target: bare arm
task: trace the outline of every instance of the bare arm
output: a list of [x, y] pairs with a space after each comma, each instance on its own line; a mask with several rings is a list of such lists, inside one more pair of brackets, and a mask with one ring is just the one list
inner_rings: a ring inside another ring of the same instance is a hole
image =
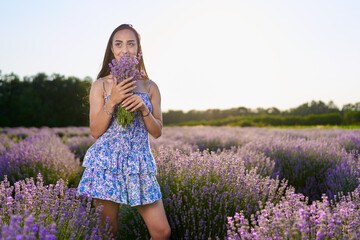
[[[105, 103], [105, 101], [103, 97], [102, 85], [102, 81], [99, 79], [92, 84], [90, 91], [90, 115], [89, 113], [90, 121], [90, 131], [92, 136], [96, 139], [97, 139], [105, 132], [108, 127], [112, 115], [108, 115], [104, 110], [103, 108]], [[109, 101], [106, 104], [106, 110], [110, 112], [114, 112], [115, 105], [112, 104], [111, 105]]]
[[[152, 85], [153, 86], [155, 87], [151, 88], [150, 96], [152, 107], [152, 113], [144, 117], [143, 116], [144, 123], [148, 131], [154, 138], [159, 138], [162, 134], [162, 122], [161, 101], [161, 97], [159, 89], [157, 85], [156, 85], [154, 81]], [[144, 111], [142, 111], [142, 115], [146, 115], [149, 111], [147, 107]]]

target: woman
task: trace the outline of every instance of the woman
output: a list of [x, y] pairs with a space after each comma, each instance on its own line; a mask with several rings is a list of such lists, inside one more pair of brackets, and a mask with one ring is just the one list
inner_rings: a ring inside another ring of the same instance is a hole
[[[160, 94], [158, 86], [148, 78], [142, 57], [137, 67], [139, 71], [144, 71], [143, 79], [134, 81], [130, 78], [126, 79], [119, 83], [110, 73], [109, 63], [115, 58], [119, 61], [119, 57], [126, 53], [134, 56], [141, 52], [140, 36], [132, 26], [127, 24], [122, 24], [113, 31], [108, 42], [102, 68], [97, 79], [92, 85], [90, 91], [90, 127], [91, 135], [98, 140], [86, 151], [82, 166], [86, 167], [78, 187], [77, 194], [87, 194], [92, 196], [96, 207], [103, 205], [103, 211], [101, 225], [109, 215], [113, 236], [118, 233], [118, 216], [119, 204], [127, 204], [135, 207], [143, 218], [151, 235], [151, 239], [169, 239], [171, 230], [165, 214], [159, 185], [155, 176], [157, 172], [155, 161], [151, 152], [149, 142], [149, 133], [155, 138], [160, 137], [162, 132], [162, 117], [160, 105]], [[116, 120], [116, 113], [120, 104], [135, 114], [133, 124], [125, 127], [118, 124]]]

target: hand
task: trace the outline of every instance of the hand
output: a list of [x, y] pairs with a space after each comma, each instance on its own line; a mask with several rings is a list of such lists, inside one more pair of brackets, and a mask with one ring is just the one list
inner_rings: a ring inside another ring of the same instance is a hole
[[139, 109], [143, 114], [148, 112], [148, 108], [147, 107], [140, 96], [136, 94], [133, 95], [127, 98], [122, 102], [121, 106], [125, 107], [125, 109], [131, 111], [129, 112], [133, 112], [137, 109]]
[[136, 81], [130, 81], [134, 78], [132, 77], [125, 79], [118, 84], [118, 80], [114, 77], [115, 80], [113, 85], [111, 91], [109, 99], [110, 103], [114, 106], [124, 101], [124, 99], [128, 98], [130, 96], [134, 95], [131, 91], [137, 87], [134, 85]]

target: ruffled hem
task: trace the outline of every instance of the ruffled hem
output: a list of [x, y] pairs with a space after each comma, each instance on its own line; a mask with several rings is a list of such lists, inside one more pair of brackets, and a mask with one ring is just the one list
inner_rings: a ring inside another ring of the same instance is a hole
[[90, 168], [86, 168], [77, 189], [77, 195], [83, 194], [94, 198], [98, 198], [132, 206], [148, 204], [152, 203], [162, 198], [160, 187], [154, 174], [137, 174], [121, 175], [111, 173], [108, 169]]

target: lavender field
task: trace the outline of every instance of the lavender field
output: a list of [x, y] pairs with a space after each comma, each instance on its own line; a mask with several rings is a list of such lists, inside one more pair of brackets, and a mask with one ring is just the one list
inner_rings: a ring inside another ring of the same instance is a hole
[[[158, 174], [157, 178], [160, 185], [165, 209], [171, 228], [171, 239], [360, 239], [360, 129], [288, 129], [243, 127], [164, 127], [162, 136], [156, 140], [150, 136], [150, 144], [156, 161]], [[95, 210], [91, 198], [83, 196], [76, 197], [76, 188], [84, 169], [80, 166], [85, 152], [96, 140], [90, 136], [89, 128], [51, 128], [0, 128], [0, 239], [102, 239], [109, 239], [106, 230], [99, 230], [101, 209]], [[121, 204], [119, 214], [119, 228], [121, 239], [150, 239], [149, 233], [137, 209]]]

